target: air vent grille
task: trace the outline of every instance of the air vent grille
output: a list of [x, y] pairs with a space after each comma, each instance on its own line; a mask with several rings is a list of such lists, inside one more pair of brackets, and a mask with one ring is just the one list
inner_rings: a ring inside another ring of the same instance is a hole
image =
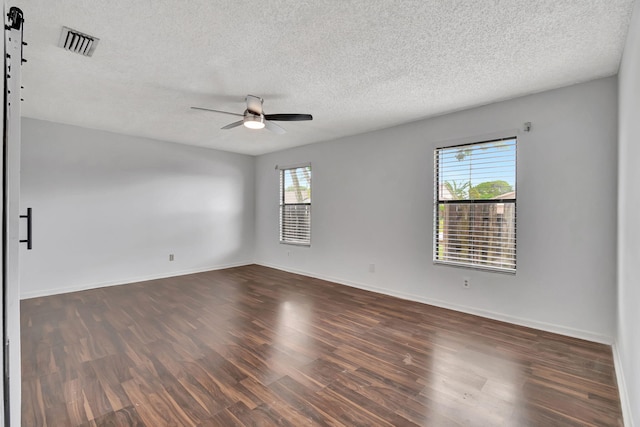
[[99, 41], [98, 38], [85, 34], [67, 27], [63, 27], [58, 45], [64, 49], [86, 56], [92, 56]]

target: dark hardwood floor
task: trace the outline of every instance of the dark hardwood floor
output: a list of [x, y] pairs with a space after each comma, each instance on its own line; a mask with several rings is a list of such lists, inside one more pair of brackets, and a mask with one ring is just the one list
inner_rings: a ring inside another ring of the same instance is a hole
[[621, 413], [610, 347], [407, 301], [254, 265], [160, 280], [26, 300], [22, 301], [22, 417], [24, 426], [299, 426], [316, 425], [339, 426], [622, 426]]

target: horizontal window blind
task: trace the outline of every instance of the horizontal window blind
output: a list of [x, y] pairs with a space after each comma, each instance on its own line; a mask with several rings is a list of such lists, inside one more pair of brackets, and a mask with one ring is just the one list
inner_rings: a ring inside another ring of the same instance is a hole
[[436, 149], [434, 155], [435, 188], [434, 207], [434, 262], [510, 272], [516, 271], [516, 137], [470, 144]]
[[311, 219], [311, 167], [308, 165], [305, 166], [279, 169], [280, 177], [280, 242], [287, 243], [305, 245], [310, 245]]

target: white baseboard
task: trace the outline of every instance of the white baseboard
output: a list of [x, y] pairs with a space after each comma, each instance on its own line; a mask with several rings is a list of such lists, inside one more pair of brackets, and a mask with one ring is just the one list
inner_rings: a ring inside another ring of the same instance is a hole
[[74, 285], [66, 287], [27, 292], [21, 295], [21, 300], [80, 291], [105, 287], [124, 285], [133, 283], [179, 276], [210, 271], [236, 267], [253, 264], [253, 261], [246, 261], [242, 262], [210, 266], [184, 270], [170, 272], [166, 272], [161, 274], [122, 279], [111, 281]]
[[614, 342], [612, 346], [614, 365], [617, 382], [622, 410], [624, 426], [629, 427], [633, 427], [634, 423], [631, 410], [631, 403], [627, 391], [628, 390], [626, 385], [622, 362], [619, 351], [618, 343]]
[[293, 269], [264, 262], [256, 261], [255, 264], [329, 281], [336, 283], [403, 299], [435, 306], [487, 318], [506, 322], [521, 326], [532, 328], [580, 339], [610, 345], [612, 345], [614, 341], [612, 337], [587, 331], [539, 321], [517, 317], [501, 313], [455, 304], [411, 294], [401, 292], [397, 292], [389, 289], [376, 287], [361, 283], [354, 282], [338, 278], [316, 273]]

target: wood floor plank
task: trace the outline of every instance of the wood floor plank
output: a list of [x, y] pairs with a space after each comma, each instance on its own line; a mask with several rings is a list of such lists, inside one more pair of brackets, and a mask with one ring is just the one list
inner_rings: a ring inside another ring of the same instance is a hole
[[22, 415], [25, 425], [34, 426], [300, 426], [622, 426], [622, 419], [611, 348], [603, 345], [412, 302], [255, 265], [26, 300], [21, 302], [22, 345]]
[[145, 425], [134, 408], [132, 407], [126, 407], [104, 415], [95, 419], [90, 423], [86, 424], [89, 426], [102, 427], [144, 427]]
[[43, 426], [45, 423], [47, 413], [40, 385], [40, 380], [38, 377], [22, 378], [22, 400], [23, 404], [21, 413], [22, 417], [22, 422], [24, 425]]

